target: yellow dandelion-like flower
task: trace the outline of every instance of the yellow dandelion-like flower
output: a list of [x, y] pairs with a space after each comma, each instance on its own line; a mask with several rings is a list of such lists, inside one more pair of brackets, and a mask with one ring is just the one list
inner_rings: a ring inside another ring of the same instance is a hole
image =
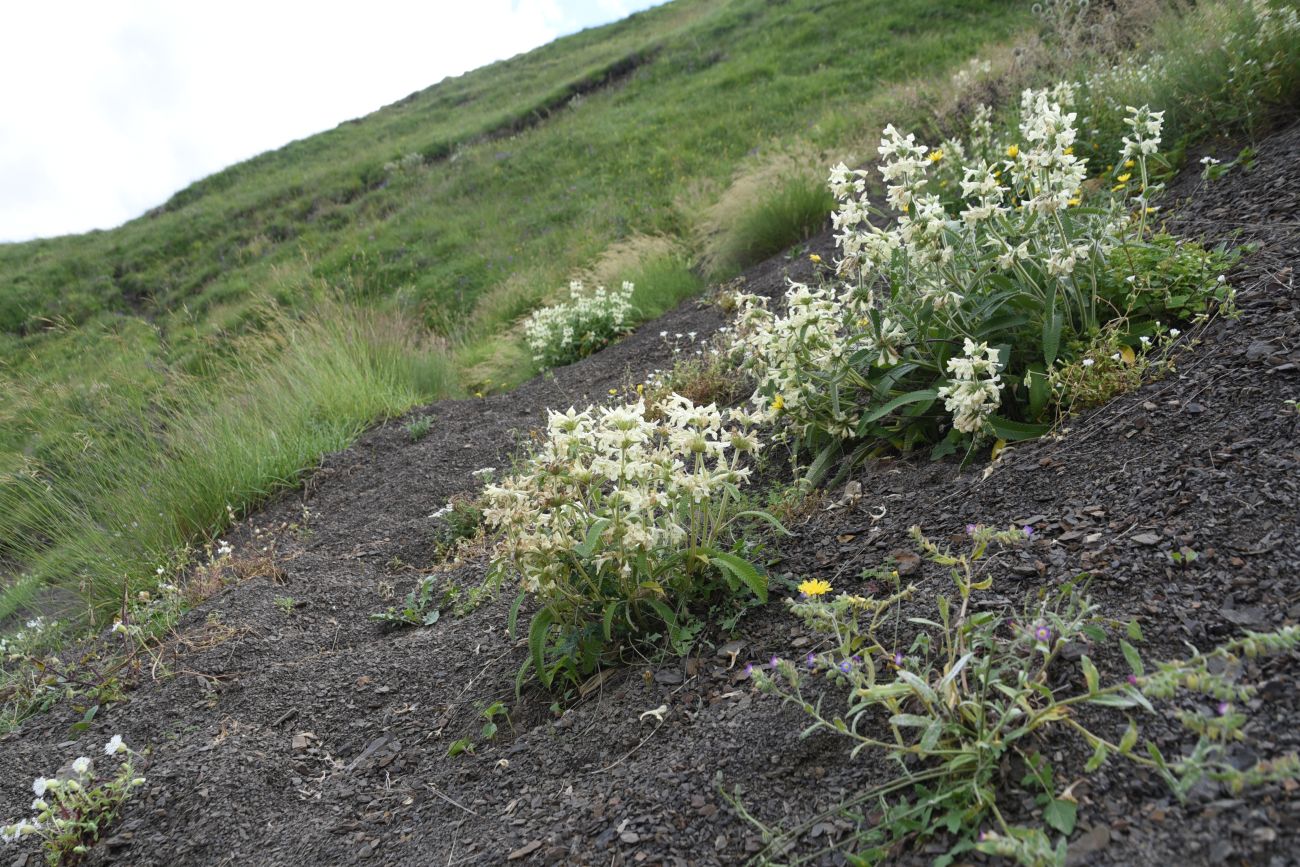
[[1066, 155], [1073, 155], [1074, 151], [1073, 145], [1064, 149], [1063, 153]]
[[814, 597], [824, 595], [831, 592], [832, 588], [829, 582], [819, 579], [811, 579], [804, 581], [798, 585], [798, 590], [804, 595], [808, 597]]
[[821, 262], [822, 260], [819, 254], [813, 253], [809, 255], [809, 259], [812, 263], [816, 264]]
[[1122, 174], [1117, 177], [1117, 181], [1120, 183], [1125, 183], [1129, 181], [1132, 177], [1131, 173], [1125, 172], [1127, 173]]
[[1018, 144], [1012, 144], [1007, 148], [1006, 153], [1009, 158], [1014, 159], [1018, 156], [1019, 152]]
[[931, 163], [936, 163], [942, 160], [944, 155], [942, 149], [936, 149], [929, 154], [928, 158]]
[[612, 396], [614, 396], [618, 394], [618, 390], [614, 388], [612, 388], [608, 390], [608, 394]]
[[1134, 160], [1128, 159], [1123, 164], [1125, 168], [1134, 168], [1135, 164]]
[[1067, 206], [1077, 206], [1081, 203], [1079, 198], [1072, 198], [1067, 201]]
[[779, 411], [783, 408], [785, 403], [783, 395], [777, 394], [773, 400], [771, 405], [773, 410]]

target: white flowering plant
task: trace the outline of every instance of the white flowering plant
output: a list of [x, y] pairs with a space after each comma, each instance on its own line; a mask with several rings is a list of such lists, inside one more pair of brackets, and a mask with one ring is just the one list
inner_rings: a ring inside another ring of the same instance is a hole
[[769, 514], [748, 508], [741, 487], [750, 476], [761, 444], [754, 432], [756, 418], [741, 409], [725, 411], [673, 394], [660, 400], [550, 413], [542, 440], [503, 480], [485, 487], [484, 522], [502, 532], [493, 557], [495, 575], [516, 574], [523, 588], [511, 616], [511, 629], [521, 601], [532, 596], [540, 606], [529, 629], [530, 657], [520, 672], [520, 684], [531, 668], [545, 687], [557, 680], [577, 683], [633, 644], [658, 635], [683, 652], [701, 625], [690, 616], [692, 607], [719, 594], [740, 593], [766, 601], [767, 578], [742, 555], [739, 530], [745, 521], [760, 520], [781, 527]]
[[636, 311], [632, 301], [634, 285], [625, 281], [619, 290], [608, 290], [602, 285], [588, 293], [580, 280], [570, 282], [570, 299], [566, 302], [543, 307], [533, 312], [524, 324], [525, 337], [534, 357], [545, 369], [567, 364], [587, 356], [630, 331]]
[[[1066, 84], [1022, 94], [1018, 142], [998, 142], [987, 112], [978, 113], [966, 143], [953, 139], [935, 151], [889, 125], [879, 145], [887, 211], [870, 203], [869, 172], [835, 166], [829, 182], [839, 204], [833, 217], [840, 254], [836, 281], [818, 286], [791, 284], [781, 315], [756, 296], [742, 297], [735, 350], [758, 383], [753, 398], [760, 416], [784, 422], [802, 448], [822, 454], [814, 470], [854, 443], [861, 455], [884, 444], [902, 450], [937, 442], [939, 455], [986, 435], [1012, 441], [1047, 431], [1065, 395], [1053, 388], [1052, 370], [1071, 361], [1113, 322], [1124, 324], [1118, 338], [1137, 355], [1161, 327], [1154, 317], [1163, 310], [1180, 316], [1203, 311], [1229, 291], [1217, 278], [1226, 259], [1192, 244], [1150, 235], [1152, 185], [1148, 166], [1158, 157], [1162, 115], [1144, 106], [1128, 109], [1121, 161], [1131, 161], [1132, 169], [1087, 198], [1088, 161], [1076, 155], [1075, 113], [1067, 110], [1075, 88]], [[935, 180], [960, 188], [956, 196], [939, 193]]]
[[1069, 364], [1117, 323], [1125, 360], [1142, 356], [1164, 327], [1156, 317], [1198, 314], [1231, 292], [1218, 277], [1231, 255], [1148, 232], [1154, 191], [1149, 167], [1159, 155], [1162, 115], [1146, 107], [1128, 109], [1120, 163], [1131, 167], [1087, 200], [1088, 160], [1075, 155], [1074, 85], [1064, 82], [1048, 90], [1023, 91], [1017, 143], [998, 141], [987, 110], [977, 113], [965, 143], [953, 138], [934, 150], [888, 125], [879, 148], [887, 211], [874, 207], [867, 192], [870, 173], [837, 165], [828, 180], [839, 204], [833, 217], [841, 254], [835, 283], [790, 286], [781, 316], [755, 295], [742, 297], [735, 349], [759, 384], [752, 399], [765, 419], [784, 422], [799, 446], [822, 454], [814, 473], [851, 443], [858, 443], [858, 456], [886, 444], [899, 450], [936, 443], [939, 456], [982, 436], [1019, 440], [1044, 433], [1071, 397], [1052, 370]]
[[[897, 572], [885, 567], [868, 573], [868, 594], [834, 593], [828, 581], [806, 581], [803, 599], [787, 601], [793, 613], [828, 640], [828, 649], [749, 667], [757, 687], [799, 707], [812, 718], [805, 735], [824, 729], [850, 738], [854, 756], [865, 750], [879, 751], [907, 769], [897, 779], [862, 794], [861, 801], [893, 800], [883, 820], [863, 827], [852, 841], [858, 863], [878, 863], [904, 841], [944, 836], [950, 848], [940, 864], [972, 850], [1013, 858], [1028, 867], [1063, 863], [1078, 813], [1071, 787], [1058, 789], [1053, 764], [1039, 748], [1046, 730], [1076, 734], [1093, 752], [1081, 770], [1091, 773], [1113, 758], [1132, 762], [1164, 780], [1180, 800], [1202, 779], [1218, 780], [1232, 790], [1300, 776], [1300, 757], [1290, 754], [1242, 768], [1232, 762], [1227, 746], [1244, 739], [1245, 707], [1257, 690], [1240, 679], [1243, 658], [1294, 651], [1300, 644], [1300, 627], [1245, 635], [1213, 650], [1147, 669], [1136, 646], [1145, 638], [1136, 620], [1122, 625], [1104, 618], [1087, 594], [1087, 581], [1068, 581], [1015, 611], [993, 591], [996, 552], [1031, 540], [1033, 528], [968, 526], [969, 546], [943, 547], [912, 530], [924, 558], [949, 573], [952, 591], [924, 595], [917, 584], [902, 585]], [[1182, 757], [1167, 757], [1155, 738], [1142, 738], [1138, 718], [1156, 712], [1152, 702], [1180, 699], [1176, 717], [1196, 742]], [[1043, 827], [1019, 826], [1006, 813], [1025, 799], [999, 797], [1018, 767], [1022, 784], [1041, 810]], [[1125, 716], [1104, 726], [1078, 710], [1086, 704]], [[1122, 659], [1123, 673], [1103, 675], [1092, 658]], [[848, 691], [843, 713], [825, 710], [831, 693]], [[768, 846], [778, 852], [791, 838], [775, 835]], [[933, 613], [916, 611], [916, 604], [933, 599]]]
[[55, 865], [79, 860], [100, 838], [104, 830], [115, 818], [134, 790], [145, 783], [145, 779], [136, 775], [133, 765], [134, 752], [127, 747], [120, 735], [114, 735], [103, 747], [104, 756], [120, 760], [113, 778], [99, 780], [93, 760], [85, 756], [78, 757], [70, 764], [70, 772], [54, 777], [37, 777], [33, 783], [33, 817], [0, 827], [0, 841], [15, 843], [29, 837], [36, 837], [42, 842], [48, 863]]

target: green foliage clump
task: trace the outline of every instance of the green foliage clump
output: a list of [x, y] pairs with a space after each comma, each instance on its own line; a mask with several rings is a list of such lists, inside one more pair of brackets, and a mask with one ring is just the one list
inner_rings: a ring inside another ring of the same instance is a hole
[[561, 682], [578, 684], [629, 646], [663, 637], [678, 654], [688, 651], [703, 623], [690, 617], [692, 607], [723, 594], [744, 593], [766, 600], [767, 579], [737, 552], [739, 520], [769, 516], [742, 509], [741, 485], [748, 477], [760, 443], [751, 432], [752, 418], [738, 410], [727, 413], [674, 396], [661, 401], [550, 414], [544, 440], [509, 476], [486, 488], [485, 523], [503, 532], [492, 562], [496, 574], [516, 573], [524, 589], [515, 605], [532, 596], [540, 606], [529, 627], [530, 657], [520, 672], [520, 683], [531, 668], [545, 687]]
[[569, 301], [543, 307], [533, 312], [524, 324], [526, 339], [536, 361], [545, 368], [555, 367], [584, 358], [631, 330], [632, 321], [635, 311], [632, 305], [634, 285], [625, 281], [620, 290], [608, 291], [601, 285], [590, 293], [585, 291], [581, 280], [570, 283]]
[[[1135, 646], [1144, 636], [1135, 621], [1117, 639], [1080, 582], [1070, 581], [1014, 614], [978, 596], [994, 589], [990, 548], [1023, 543], [1030, 531], [1016, 527], [1002, 531], [971, 525], [969, 551], [944, 548], [912, 530], [925, 559], [948, 571], [955, 593], [935, 595], [932, 615], [906, 616], [903, 608], [922, 599], [918, 586], [901, 584], [897, 572], [880, 569], [873, 576], [890, 590], [879, 597], [832, 593], [827, 581], [804, 582], [805, 597], [789, 602], [792, 612], [831, 641], [831, 650], [750, 669], [759, 687], [801, 708], [813, 720], [805, 733], [828, 729], [854, 741], [853, 755], [874, 750], [897, 762], [898, 777], [861, 794], [856, 803], [891, 799], [880, 822], [862, 827], [849, 845], [852, 864], [880, 864], [902, 841], [946, 835], [951, 847], [937, 863], [948, 864], [971, 850], [1013, 858], [1027, 867], [1063, 864], [1078, 808], [1069, 790], [1058, 789], [1052, 764], [1037, 746], [1046, 731], [1073, 732], [1093, 751], [1083, 770], [1088, 774], [1119, 757], [1161, 777], [1180, 800], [1206, 777], [1233, 789], [1300, 776], [1300, 758], [1292, 754], [1239, 769], [1230, 758], [1227, 745], [1243, 738], [1244, 706], [1256, 690], [1238, 681], [1243, 659], [1300, 647], [1300, 629], [1291, 626], [1274, 633], [1250, 633], [1210, 651], [1148, 669]], [[1154, 738], [1142, 739], [1137, 714], [1155, 714], [1152, 700], [1172, 700], [1177, 694], [1215, 703], [1211, 709], [1179, 710], [1176, 716], [1197, 742], [1179, 758], [1167, 757]], [[1013, 825], [1005, 816], [1005, 789], [1008, 763], [1021, 769], [1021, 783], [1040, 805], [1045, 828]], [[1090, 704], [1125, 715], [1123, 733], [1117, 737], [1084, 721], [1075, 708]], [[814, 700], [804, 692], [820, 680], [846, 689], [849, 701], [843, 714], [824, 710], [827, 694]], [[1117, 647], [1129, 672], [1105, 679], [1090, 657], [1107, 644]], [[1060, 679], [1066, 647], [1086, 648], [1077, 661], [1081, 680], [1063, 689]], [[768, 846], [780, 847], [789, 839], [779, 835]]]
[[1154, 186], [1151, 167], [1159, 158], [1162, 115], [1145, 107], [1128, 110], [1120, 172], [1106, 182], [1114, 188], [1085, 200], [1088, 161], [1076, 156], [1075, 114], [1067, 111], [1076, 89], [1064, 83], [1049, 90], [1024, 92], [1018, 141], [996, 141], [986, 112], [975, 115], [969, 140], [950, 139], [934, 150], [888, 126], [879, 148], [889, 216], [868, 201], [868, 172], [834, 167], [829, 184], [840, 203], [835, 214], [842, 284], [792, 285], [783, 315], [772, 314], [763, 297], [744, 298], [736, 347], [759, 384], [752, 399], [768, 418], [786, 422], [802, 447], [820, 453], [822, 467], [848, 444], [861, 443], [857, 456], [886, 445], [900, 449], [936, 443], [939, 456], [985, 434], [1011, 441], [1047, 432], [1061, 404], [1070, 404], [1073, 379], [1058, 372], [1076, 362], [1092, 368], [1087, 352], [1109, 342], [1125, 364], [1133, 365], [1169, 333], [1161, 318], [1197, 315], [1231, 296], [1220, 276], [1232, 259], [1164, 236], [1148, 237]]

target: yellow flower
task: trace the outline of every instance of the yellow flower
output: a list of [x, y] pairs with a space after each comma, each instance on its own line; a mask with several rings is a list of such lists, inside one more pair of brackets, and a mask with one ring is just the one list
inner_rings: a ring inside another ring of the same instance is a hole
[[1125, 186], [1122, 182], [1112, 187], [1112, 192], [1117, 192], [1123, 190]]
[[1132, 168], [1135, 166], [1135, 162], [1131, 159], [1129, 159], [1124, 162], [1124, 168]]
[[812, 579], [804, 581], [798, 585], [798, 590], [807, 597], [814, 597], [824, 595], [831, 592], [832, 588], [829, 582], [819, 579]]
[[773, 400], [771, 405], [773, 410], [780, 411], [784, 406], [784, 400], [783, 395], [777, 394]]
[[639, 394], [644, 394], [644, 384], [638, 383], [636, 387], [636, 392]]
[[618, 394], [618, 390], [614, 388], [612, 388], [608, 390], [608, 394], [612, 396], [616, 396]]
[[815, 253], [809, 254], [809, 260], [814, 263], [819, 263], [822, 261], [821, 256]]
[[1078, 206], [1080, 203], [1080, 199], [1076, 197], [1077, 198], [1072, 198], [1067, 201], [1067, 206]]
[[936, 149], [931, 152], [928, 158], [931, 163], [937, 163], [943, 159], [943, 151], [940, 149]]
[[1072, 155], [1074, 151], [1073, 145], [1064, 149], [1063, 153], [1066, 155]]
[[1131, 173], [1125, 172], [1127, 173], [1122, 174], [1117, 177], [1117, 181], [1120, 183], [1125, 183], [1129, 181], [1132, 177]]
[[1018, 145], [1012, 144], [1007, 148], [1006, 153], [1009, 158], [1014, 159], [1018, 156], [1019, 150]]

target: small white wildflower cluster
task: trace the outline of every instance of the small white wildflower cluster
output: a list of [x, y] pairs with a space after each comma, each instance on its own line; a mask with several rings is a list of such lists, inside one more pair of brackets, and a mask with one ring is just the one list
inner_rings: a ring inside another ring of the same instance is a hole
[[[494, 557], [498, 564], [511, 563], [520, 575], [524, 590], [541, 595], [545, 601], [594, 595], [609, 598], [632, 598], [643, 580], [660, 571], [658, 566], [686, 549], [714, 544], [725, 516], [721, 503], [740, 497], [738, 487], [752, 472], [746, 464], [761, 446], [752, 430], [758, 420], [741, 410], [722, 412], [715, 405], [699, 406], [676, 394], [648, 405], [645, 400], [611, 407], [550, 413], [544, 441], [511, 475], [485, 488], [484, 522], [504, 532]], [[686, 581], [694, 565], [685, 565]], [[666, 584], [679, 579], [661, 577]]]
[[[1045, 89], [1022, 93], [1018, 141], [996, 142], [988, 108], [977, 111], [968, 141], [950, 139], [934, 150], [891, 125], [885, 128], [878, 150], [887, 210], [875, 209], [868, 196], [869, 171], [832, 167], [828, 184], [838, 203], [832, 218], [841, 255], [835, 266], [843, 284], [814, 287], [791, 283], [783, 316], [772, 313], [761, 298], [742, 297], [735, 346], [758, 383], [754, 401], [765, 418], [782, 417], [802, 435], [813, 430], [840, 440], [865, 435], [864, 426], [880, 416], [872, 407], [906, 392], [912, 404], [941, 398], [958, 433], [978, 434], [1003, 402], [997, 352], [986, 347], [1040, 337], [1045, 317], [1055, 316], [1081, 334], [1097, 328], [1110, 311], [1096, 299], [1098, 281], [1112, 281], [1110, 258], [1116, 247], [1140, 237], [1145, 226], [1132, 224], [1129, 193], [1077, 210], [1088, 162], [1076, 154], [1076, 86], [1067, 82]], [[1158, 150], [1162, 114], [1143, 108], [1134, 110], [1132, 156], [1143, 174], [1136, 204], [1146, 203], [1145, 160]], [[1043, 317], [1022, 334], [988, 330], [1012, 308]], [[966, 355], [948, 359], [959, 344]]]
[[954, 88], [958, 90], [964, 90], [974, 85], [991, 72], [992, 62], [974, 57], [967, 64], [952, 75], [951, 80]]
[[630, 329], [635, 309], [632, 304], [633, 284], [625, 281], [620, 290], [608, 291], [601, 285], [588, 294], [580, 280], [570, 282], [570, 301], [541, 308], [533, 312], [525, 323], [525, 337], [536, 361], [549, 368], [576, 360], [590, 354]]
[[389, 174], [400, 172], [409, 172], [414, 171], [422, 167], [424, 163], [424, 159], [421, 154], [413, 151], [402, 156], [400, 159], [391, 161], [384, 164], [384, 171]]
[[937, 396], [945, 401], [945, 409], [953, 414], [955, 428], [964, 433], [978, 433], [983, 427], [986, 419], [1000, 404], [999, 354], [997, 350], [982, 343], [978, 344], [967, 338], [964, 345], [964, 355], [950, 359], [946, 368], [954, 375], [949, 385], [938, 388]]
[[126, 745], [120, 735], [114, 735], [103, 747], [104, 756], [123, 756], [116, 775], [110, 780], [98, 782], [93, 761], [84, 755], [71, 762], [71, 772], [60, 777], [38, 777], [33, 782], [32, 788], [35, 798], [30, 806], [34, 814], [31, 818], [0, 827], [0, 839], [9, 844], [31, 836], [41, 837], [52, 863], [63, 863], [63, 859], [84, 854], [99, 837], [104, 827], [110, 823], [135, 788], [145, 783], [145, 778], [135, 776], [132, 763], [133, 752]]

